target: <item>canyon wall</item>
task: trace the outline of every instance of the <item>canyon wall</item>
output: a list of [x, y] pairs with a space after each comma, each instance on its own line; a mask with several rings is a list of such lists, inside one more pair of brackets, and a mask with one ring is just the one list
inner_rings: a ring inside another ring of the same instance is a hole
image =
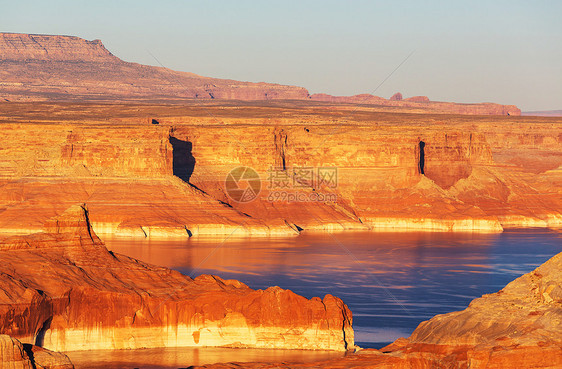
[[0, 148], [2, 159], [0, 163], [0, 175], [11, 177], [47, 177], [58, 176], [81, 177], [127, 177], [136, 176], [146, 178], [163, 176], [172, 172], [172, 151], [168, 141], [168, 129], [156, 126], [147, 126], [140, 130], [133, 127], [98, 124], [92, 122], [91, 126], [79, 127], [68, 125], [60, 125], [55, 127], [48, 125], [2, 125], [4, 135], [8, 138]]
[[[326, 230], [403, 228], [408, 229], [500, 231], [504, 227], [539, 226], [557, 227], [562, 223], [562, 138], [559, 121], [509, 117], [489, 119], [484, 117], [467, 119], [457, 116], [406, 114], [386, 114], [364, 110], [342, 118], [341, 113], [291, 105], [287, 108], [250, 106], [245, 109], [211, 105], [205, 108], [212, 116], [192, 108], [119, 105], [58, 106], [51, 120], [47, 120], [54, 106], [33, 104], [32, 112], [19, 117], [9, 112], [2, 124], [0, 153], [4, 159], [0, 164], [0, 228], [5, 232], [27, 233], [40, 230], [44, 219], [57, 215], [73, 203], [88, 203], [96, 232], [138, 236], [245, 235], [296, 234], [303, 230]], [[229, 195], [225, 182], [230, 171], [239, 167], [250, 167], [259, 174], [260, 192], [252, 201], [240, 201]], [[277, 109], [286, 110], [284, 118], [270, 119]], [[332, 183], [321, 177], [320, 169], [334, 177]]]
[[5, 278], [0, 279], [0, 333], [7, 334], [24, 342], [59, 351], [156, 347], [195, 346], [218, 346], [297, 349], [340, 350], [353, 349], [352, 315], [346, 305], [339, 299], [330, 295], [310, 300], [278, 287], [255, 291], [240, 282], [207, 275], [191, 278], [165, 268], [148, 265], [122, 255], [109, 252], [91, 228], [87, 209], [74, 205], [58, 217], [45, 222], [45, 232], [24, 236], [17, 236], [0, 240], [0, 255], [3, 261], [0, 272]]
[[254, 83], [205, 77], [190, 73], [122, 61], [107, 50], [100, 40], [89, 41], [73, 36], [0, 33], [0, 101], [167, 101], [184, 101], [188, 99], [211, 100], [295, 100], [350, 104], [368, 104], [388, 108], [408, 108], [415, 112], [422, 113], [434, 112], [464, 114], [503, 115], [520, 115], [520, 110], [516, 106], [487, 103], [479, 104], [461, 104], [429, 101], [427, 97], [418, 96], [407, 99], [389, 100], [367, 94], [343, 97], [320, 94], [309, 95], [308, 91], [301, 87], [260, 82]]

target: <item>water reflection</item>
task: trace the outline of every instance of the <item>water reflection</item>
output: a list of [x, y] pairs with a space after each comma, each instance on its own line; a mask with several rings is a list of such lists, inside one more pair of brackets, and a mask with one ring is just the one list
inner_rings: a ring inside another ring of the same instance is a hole
[[183, 241], [106, 238], [107, 248], [154, 264], [167, 266], [187, 274], [213, 273], [225, 278], [235, 278], [254, 288], [266, 288], [274, 284], [308, 297], [321, 296], [330, 293], [342, 298], [352, 310], [357, 341], [364, 347], [379, 347], [401, 336], [408, 336], [419, 323], [435, 315], [465, 308], [472, 299], [498, 290], [518, 276], [531, 270], [562, 250], [560, 233], [542, 229], [510, 231], [498, 234], [406, 232], [402, 233], [357, 233], [321, 234], [305, 233], [297, 237], [279, 238], [235, 238], [225, 239], [193, 238]]
[[222, 348], [157, 348], [155, 349], [75, 351], [66, 353], [71, 359], [76, 368], [83, 369], [123, 369], [130, 368], [157, 369], [180, 368], [192, 365], [201, 365], [215, 363], [235, 361], [247, 362], [258, 361], [283, 362], [309, 362], [326, 360], [344, 355], [343, 353], [306, 351], [298, 350], [270, 350], [256, 349], [250, 350]]

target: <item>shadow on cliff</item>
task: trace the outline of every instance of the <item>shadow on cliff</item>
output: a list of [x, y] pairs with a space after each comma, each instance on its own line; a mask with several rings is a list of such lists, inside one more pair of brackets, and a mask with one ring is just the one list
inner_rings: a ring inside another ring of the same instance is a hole
[[50, 327], [53, 317], [51, 316], [43, 323], [41, 327], [38, 331], [36, 335], [35, 341], [35, 345], [38, 346], [42, 347], [44, 343], [44, 339], [46, 333]]
[[418, 169], [420, 174], [425, 175], [425, 143], [424, 141], [420, 141], [419, 144], [419, 156]]
[[177, 138], [169, 136], [169, 141], [172, 146], [173, 152], [173, 174], [184, 181], [184, 182], [189, 183], [190, 179], [195, 167], [196, 161], [195, 157], [192, 154], [192, 142], [185, 140], [181, 140]]
[[[173, 156], [173, 161], [172, 165], [173, 171], [173, 175], [179, 178], [194, 189], [206, 195], [210, 195], [201, 188], [190, 182], [190, 179], [194, 171], [196, 160], [192, 153], [193, 143], [187, 140], [182, 140], [172, 136], [169, 136], [169, 141], [172, 146]], [[217, 201], [226, 207], [233, 208], [229, 203], [213, 197]], [[245, 216], [250, 217], [247, 213], [239, 212]], [[190, 231], [186, 229], [189, 233]]]

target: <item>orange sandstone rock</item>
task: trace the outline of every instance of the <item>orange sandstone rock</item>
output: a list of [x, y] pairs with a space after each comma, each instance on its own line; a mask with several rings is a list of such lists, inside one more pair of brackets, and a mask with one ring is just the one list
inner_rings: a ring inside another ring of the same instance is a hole
[[32, 364], [27, 354], [24, 349], [22, 344], [16, 339], [4, 334], [0, 335], [0, 368], [5, 369], [29, 369], [33, 368]]
[[[562, 252], [533, 271], [518, 278], [496, 293], [483, 296], [472, 301], [468, 308], [462, 311], [439, 315], [425, 322], [421, 323], [408, 339], [401, 338], [381, 350], [364, 350], [348, 355], [344, 358], [314, 363], [298, 364], [276, 363], [244, 363], [244, 367], [255, 368], [448, 368], [454, 369], [475, 368], [522, 368], [562, 368], [562, 327], [560, 323], [562, 316]], [[233, 368], [238, 367], [236, 363], [203, 366], [207, 368]]]
[[110, 349], [181, 346], [213, 346], [339, 350], [353, 349], [352, 315], [346, 305], [338, 298], [328, 295], [324, 299], [314, 298], [310, 300], [278, 287], [255, 291], [237, 281], [206, 275], [193, 279], [165, 268], [148, 265], [122, 255], [109, 252], [91, 228], [88, 212], [83, 206], [73, 206], [57, 218], [47, 222], [45, 232], [26, 236], [17, 236], [0, 241], [0, 333], [7, 334], [24, 342], [59, 351], [90, 349]]
[[7, 335], [0, 334], [0, 369], [32, 369], [36, 368], [55, 369], [74, 369], [73, 365], [68, 357], [61, 353], [50, 351], [34, 345], [24, 345], [18, 340]]
[[[243, 107], [214, 103], [204, 107], [193, 104], [189, 106], [2, 103], [0, 140], [0, 232], [30, 233], [41, 230], [44, 219], [59, 215], [72, 204], [88, 202], [95, 232], [140, 236], [253, 235], [296, 234], [302, 230], [391, 229], [417, 229], [451, 231], [500, 231], [505, 227], [556, 227], [562, 225], [562, 138], [559, 118], [517, 117], [474, 117], [403, 113], [397, 114], [382, 113], [366, 107], [351, 111], [327, 110], [325, 105], [312, 106], [278, 102], [274, 104], [249, 103]], [[262, 190], [255, 202], [240, 203], [228, 198], [224, 179], [232, 169], [241, 166], [253, 167], [261, 176]], [[324, 185], [293, 187], [294, 171], [300, 167], [337, 169], [337, 184], [332, 188]], [[270, 188], [270, 170], [284, 164], [291, 188]], [[307, 201], [275, 199], [278, 191], [299, 192]], [[335, 197], [316, 201], [318, 194]], [[158, 119], [159, 125], [150, 124], [152, 116]]]

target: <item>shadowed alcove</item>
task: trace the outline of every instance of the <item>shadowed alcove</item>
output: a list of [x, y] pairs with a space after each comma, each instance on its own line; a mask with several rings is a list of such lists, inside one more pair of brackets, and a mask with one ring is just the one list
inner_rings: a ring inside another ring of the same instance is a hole
[[35, 338], [35, 345], [40, 346], [42, 347], [44, 344], [44, 340], [46, 332], [49, 330], [53, 318], [52, 316], [45, 320], [41, 327], [38, 331]]
[[425, 164], [425, 143], [424, 141], [420, 141], [419, 144], [419, 161], [418, 163], [419, 173], [423, 175], [425, 174], [424, 170]]
[[188, 183], [193, 172], [196, 163], [196, 159], [192, 154], [192, 142], [185, 140], [181, 140], [177, 138], [169, 136], [169, 142], [171, 143], [173, 151], [173, 174], [184, 181]]

